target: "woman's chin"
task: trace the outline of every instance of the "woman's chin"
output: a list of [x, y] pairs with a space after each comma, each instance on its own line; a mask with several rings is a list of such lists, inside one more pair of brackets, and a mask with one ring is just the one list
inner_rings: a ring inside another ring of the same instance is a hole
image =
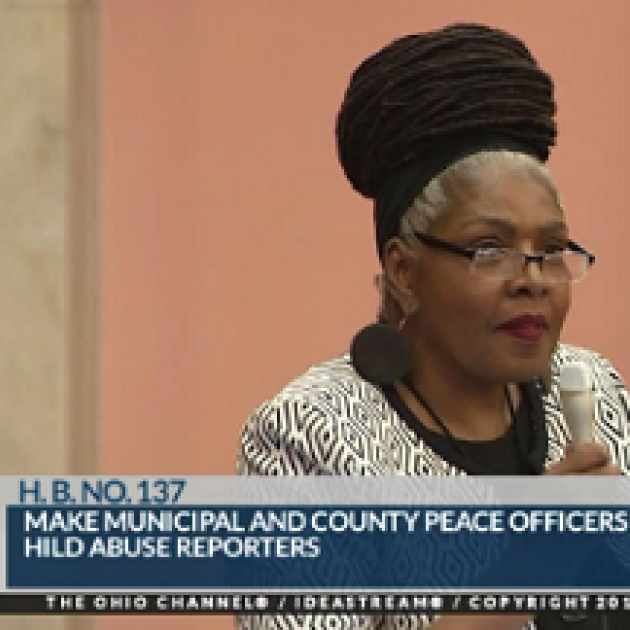
[[513, 382], [532, 380], [536, 378], [547, 371], [556, 343], [547, 332], [542, 338], [533, 343], [507, 338], [502, 339], [500, 347], [495, 348], [494, 356], [496, 360], [494, 373]]
[[503, 382], [523, 382], [533, 380], [542, 376], [547, 372], [549, 363], [550, 355], [544, 357], [535, 359], [515, 361], [510, 361], [505, 363], [502, 369], [497, 370], [497, 374]]

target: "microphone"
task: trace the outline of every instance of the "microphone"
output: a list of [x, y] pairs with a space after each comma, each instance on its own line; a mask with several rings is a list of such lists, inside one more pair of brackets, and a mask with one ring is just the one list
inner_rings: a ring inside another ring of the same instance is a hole
[[581, 362], [570, 362], [561, 367], [559, 382], [560, 394], [565, 420], [571, 433], [572, 441], [576, 445], [594, 441], [593, 428], [595, 411], [591, 375], [589, 369]]
[[[592, 384], [591, 374], [587, 366], [579, 362], [571, 362], [562, 366], [560, 370], [559, 387], [564, 416], [572, 437], [572, 442], [576, 445], [594, 441], [594, 432], [595, 402]], [[560, 613], [561, 618], [569, 624], [576, 623], [588, 619], [591, 615], [579, 613]], [[607, 613], [602, 613], [597, 627], [603, 630], [608, 630], [610, 621]]]

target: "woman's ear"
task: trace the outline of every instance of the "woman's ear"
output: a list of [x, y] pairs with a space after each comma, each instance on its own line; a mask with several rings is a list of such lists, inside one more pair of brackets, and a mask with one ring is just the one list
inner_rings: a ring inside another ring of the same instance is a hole
[[404, 318], [416, 309], [416, 297], [413, 290], [413, 276], [415, 264], [414, 251], [401, 239], [396, 237], [389, 240], [384, 247], [382, 259], [383, 263], [383, 279], [388, 289], [397, 302]]

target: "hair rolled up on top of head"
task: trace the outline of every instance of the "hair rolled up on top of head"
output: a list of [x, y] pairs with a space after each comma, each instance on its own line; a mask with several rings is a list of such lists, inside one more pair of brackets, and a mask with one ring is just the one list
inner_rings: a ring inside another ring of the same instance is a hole
[[[338, 158], [345, 174], [354, 189], [374, 202], [374, 221], [378, 254], [382, 261], [384, 247], [391, 238], [400, 236], [408, 241], [413, 230], [424, 231], [437, 216], [453, 207], [459, 186], [465, 181], [479, 179], [487, 168], [497, 160], [511, 160], [525, 165], [553, 187], [544, 167], [556, 137], [554, 87], [551, 78], [541, 69], [525, 44], [516, 37], [502, 30], [478, 24], [455, 24], [438, 30], [405, 36], [394, 41], [363, 61], [353, 73], [337, 117], [336, 130]], [[386, 301], [389, 293], [387, 283], [382, 282], [382, 292]]]

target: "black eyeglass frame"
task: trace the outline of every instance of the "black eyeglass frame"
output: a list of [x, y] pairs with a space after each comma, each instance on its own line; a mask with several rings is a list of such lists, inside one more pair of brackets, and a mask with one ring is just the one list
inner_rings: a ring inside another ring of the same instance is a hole
[[[487, 249], [494, 249], [506, 251], [519, 251], [501, 247], [491, 248], [465, 248], [424, 233], [418, 231], [414, 232], [415, 237], [428, 246], [462, 256], [473, 262], [478, 252]], [[595, 263], [595, 256], [572, 240], [569, 240], [565, 249], [559, 251], [569, 251], [582, 254], [586, 256], [587, 262], [585, 272]], [[517, 252], [524, 258], [526, 268], [530, 262], [537, 262], [542, 270], [543, 263], [553, 254], [538, 253], [540, 254], [528, 254], [524, 252]]]

